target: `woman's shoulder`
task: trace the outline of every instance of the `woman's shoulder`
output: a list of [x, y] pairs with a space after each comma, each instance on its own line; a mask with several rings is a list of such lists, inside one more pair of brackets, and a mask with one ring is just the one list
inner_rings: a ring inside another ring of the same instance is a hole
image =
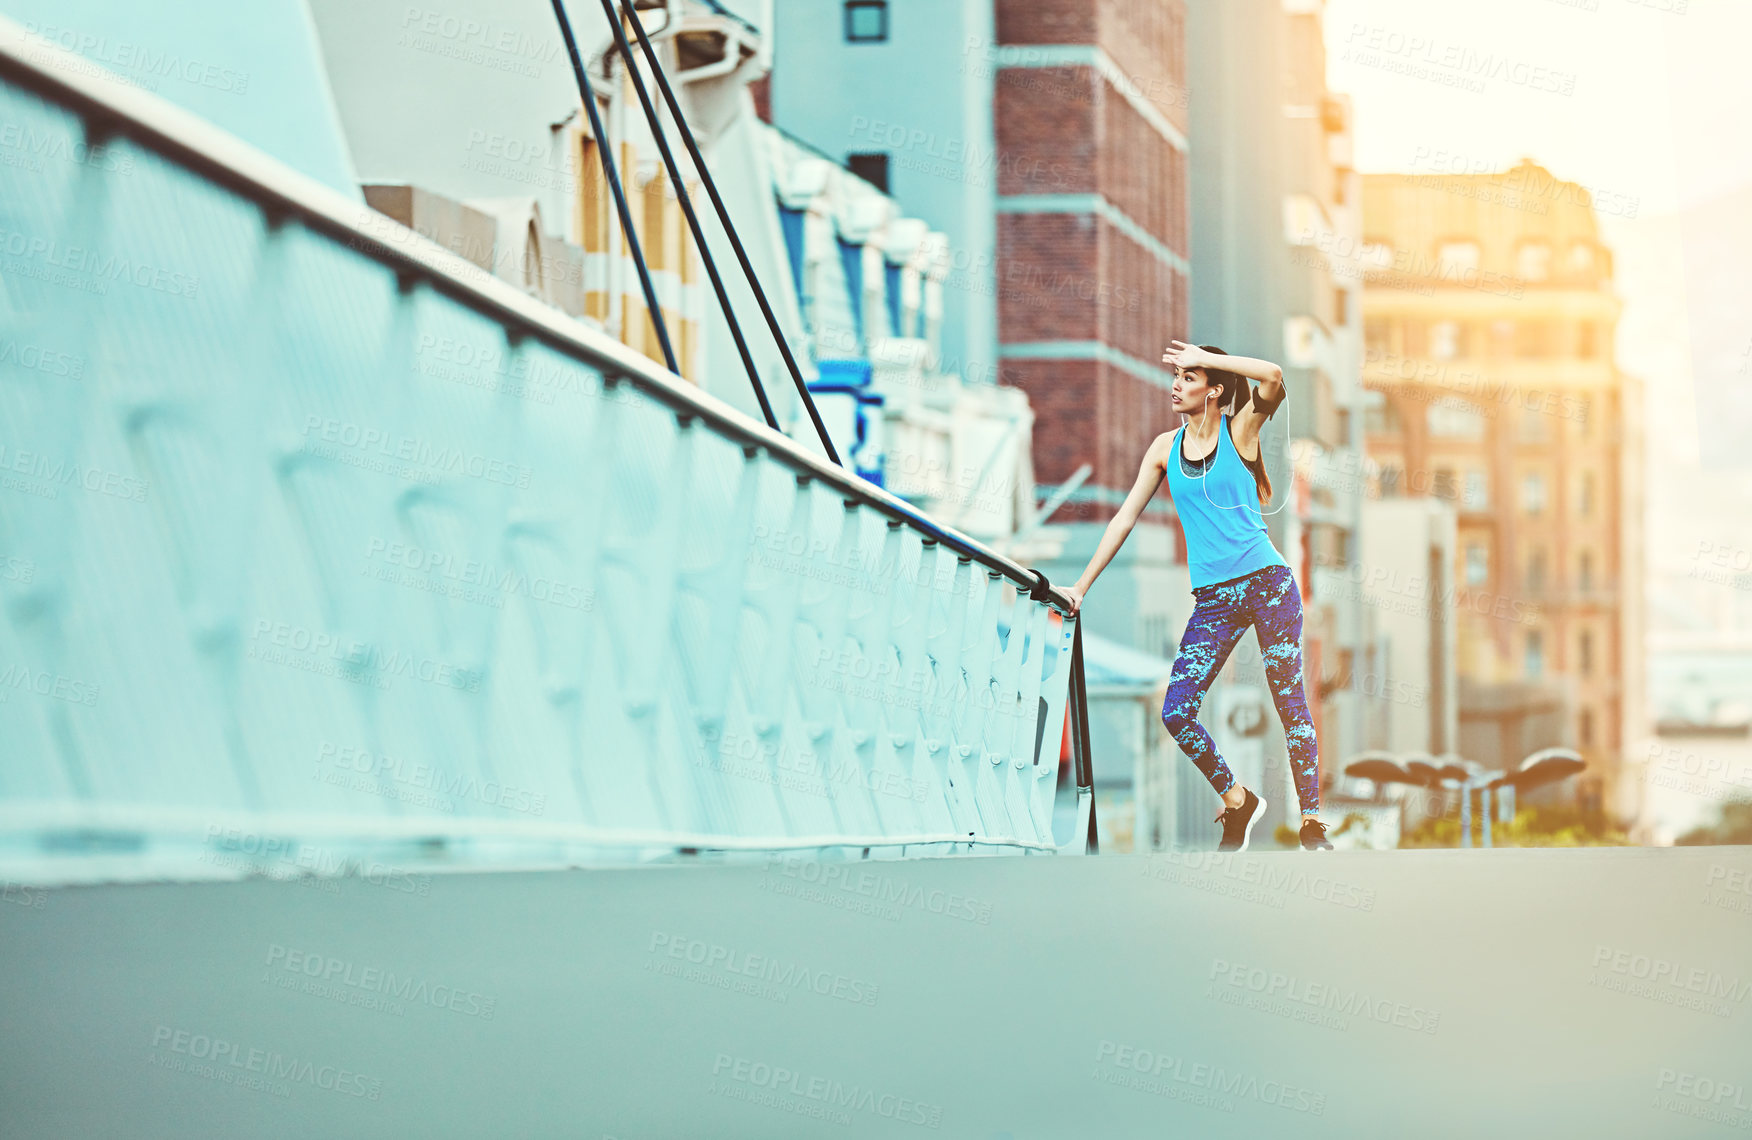
[[1174, 453], [1178, 444], [1181, 428], [1177, 427], [1171, 431], [1161, 433], [1154, 437], [1146, 452], [1146, 462], [1167, 470], [1173, 466]]

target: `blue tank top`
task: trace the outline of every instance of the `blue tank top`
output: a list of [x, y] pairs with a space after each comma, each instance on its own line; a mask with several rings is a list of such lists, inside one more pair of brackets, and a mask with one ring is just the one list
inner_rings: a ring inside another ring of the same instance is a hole
[[1233, 446], [1228, 415], [1221, 416], [1216, 450], [1202, 479], [1187, 475], [1183, 469], [1184, 425], [1173, 436], [1174, 456], [1166, 466], [1170, 492], [1184, 531], [1192, 587], [1197, 587], [1245, 576], [1271, 565], [1289, 565], [1271, 542], [1260, 507], [1256, 479]]

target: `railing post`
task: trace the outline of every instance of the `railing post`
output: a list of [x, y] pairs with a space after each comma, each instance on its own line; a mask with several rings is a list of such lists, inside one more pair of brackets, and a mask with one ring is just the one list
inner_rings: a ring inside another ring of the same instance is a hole
[[1073, 634], [1070, 704], [1073, 769], [1078, 798], [1078, 829], [1085, 837], [1085, 854], [1099, 854], [1096, 811], [1093, 793], [1092, 765], [1080, 619], [1073, 619], [1077, 622]]

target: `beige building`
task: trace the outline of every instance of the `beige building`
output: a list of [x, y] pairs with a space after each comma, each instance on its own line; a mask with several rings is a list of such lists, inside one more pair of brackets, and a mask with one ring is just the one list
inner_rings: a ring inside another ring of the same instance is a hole
[[1641, 395], [1638, 383], [1615, 366], [1613, 345], [1620, 304], [1612, 289], [1612, 256], [1602, 243], [1587, 192], [1527, 161], [1507, 173], [1471, 176], [1370, 175], [1364, 178], [1364, 242], [1357, 253], [1364, 276], [1366, 448], [1380, 470], [1372, 492], [1384, 497], [1427, 496], [1452, 501], [1458, 518], [1451, 596], [1432, 600], [1453, 606], [1458, 674], [1459, 753], [1490, 768], [1511, 768], [1532, 750], [1553, 745], [1576, 747], [1590, 768], [1564, 787], [1583, 807], [1623, 817], [1635, 811], [1634, 789], [1621, 785], [1624, 747], [1641, 735], [1643, 686]]

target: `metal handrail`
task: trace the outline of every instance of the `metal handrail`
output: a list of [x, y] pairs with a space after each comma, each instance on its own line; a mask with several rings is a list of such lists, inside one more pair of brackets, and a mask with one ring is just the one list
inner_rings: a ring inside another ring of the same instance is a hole
[[[615, 381], [627, 381], [685, 415], [700, 418], [747, 445], [764, 449], [775, 459], [909, 525], [1030, 591], [1037, 585], [1037, 574], [953, 528], [935, 522], [904, 500], [821, 457], [618, 342], [502, 281], [388, 217], [338, 192], [155, 95], [108, 77], [90, 74], [92, 67], [80, 58], [0, 16], [0, 75], [72, 108], [86, 119], [90, 133], [99, 137], [123, 136], [256, 202], [279, 221], [294, 220], [374, 258], [505, 325], [510, 335], [531, 337], [600, 371]], [[1054, 589], [1045, 600], [1072, 621], [1069, 599]]]
[[80, 114], [90, 141], [125, 138], [256, 203], [276, 226], [295, 222], [387, 265], [408, 283], [422, 283], [505, 326], [508, 339], [530, 337], [601, 372], [605, 384], [628, 382], [671, 408], [681, 419], [700, 418], [747, 447], [761, 449], [805, 478], [818, 479], [861, 504], [879, 511], [989, 569], [1075, 624], [1069, 708], [1072, 716], [1079, 800], [1088, 802], [1088, 851], [1095, 853], [1091, 766], [1079, 620], [1067, 599], [1039, 571], [1026, 568], [961, 532], [936, 521], [888, 491], [829, 461], [668, 371], [627, 346], [528, 295], [405, 226], [271, 156], [173, 103], [100, 71], [85, 60], [0, 15], [0, 77]]

